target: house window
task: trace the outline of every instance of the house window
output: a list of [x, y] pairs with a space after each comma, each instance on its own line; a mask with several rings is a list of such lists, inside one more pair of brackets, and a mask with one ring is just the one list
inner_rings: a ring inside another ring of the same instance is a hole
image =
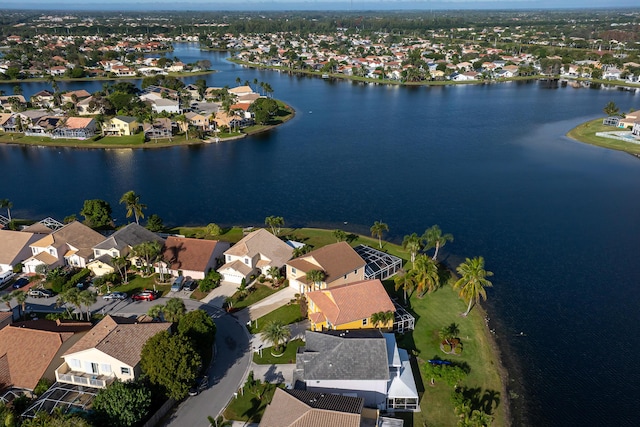
[[231, 257], [230, 255], [226, 255], [226, 262], [230, 262], [231, 261]]
[[368, 324], [368, 319], [366, 318], [365, 317], [362, 321], [362, 325], [365, 326]]
[[111, 365], [109, 364], [100, 364], [100, 372], [103, 373], [111, 373]]
[[291, 267], [291, 272], [292, 274], [296, 274], [297, 272], [297, 270], [295, 268]]
[[357, 275], [358, 271], [358, 269], [356, 269], [355, 271], [354, 269], [354, 274]]
[[69, 364], [71, 368], [79, 368], [81, 367], [81, 363], [79, 359], [69, 359]]
[[245, 258], [244, 263], [247, 265], [249, 265], [249, 258]]
[[130, 368], [128, 367], [121, 367], [121, 374], [124, 375], [130, 375]]

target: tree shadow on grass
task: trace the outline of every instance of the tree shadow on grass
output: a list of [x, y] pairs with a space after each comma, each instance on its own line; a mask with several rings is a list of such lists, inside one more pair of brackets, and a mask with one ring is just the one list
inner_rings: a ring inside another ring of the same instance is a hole
[[480, 410], [490, 415], [493, 414], [495, 409], [497, 409], [501, 402], [500, 392], [488, 389], [484, 390], [479, 387], [473, 388], [467, 387], [463, 387], [461, 391], [464, 397], [470, 401], [472, 411], [473, 410]]

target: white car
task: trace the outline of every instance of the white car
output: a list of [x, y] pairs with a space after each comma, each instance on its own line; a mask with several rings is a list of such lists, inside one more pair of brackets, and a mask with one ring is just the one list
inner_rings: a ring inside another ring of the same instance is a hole
[[128, 298], [127, 294], [123, 292], [113, 292], [103, 296], [104, 301], [105, 300], [124, 300]]

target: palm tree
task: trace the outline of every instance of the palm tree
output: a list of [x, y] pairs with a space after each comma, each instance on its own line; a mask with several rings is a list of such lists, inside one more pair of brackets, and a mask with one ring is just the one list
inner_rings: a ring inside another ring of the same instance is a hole
[[184, 114], [180, 114], [175, 117], [175, 121], [179, 124], [181, 129], [185, 134], [185, 139], [187, 140], [189, 139], [188, 132], [188, 121], [185, 115]]
[[276, 266], [271, 266], [267, 271], [268, 275], [270, 276], [274, 284], [276, 283], [280, 276], [280, 269]]
[[383, 221], [375, 221], [373, 225], [370, 229], [372, 237], [377, 237], [379, 241], [379, 246], [381, 250], [382, 248], [381, 237], [385, 231], [388, 232], [389, 228], [387, 224], [382, 222]]
[[394, 313], [391, 311], [384, 312], [376, 312], [371, 315], [371, 321], [374, 327], [378, 326], [380, 330], [382, 326], [388, 325], [388, 323], [393, 321], [395, 317]]
[[466, 317], [470, 311], [474, 302], [478, 303], [481, 297], [486, 301], [487, 297], [485, 287], [492, 287], [492, 283], [485, 277], [493, 276], [493, 273], [484, 269], [484, 257], [475, 257], [472, 259], [466, 258], [465, 262], [461, 263], [456, 270], [461, 276], [459, 280], [454, 284], [454, 289], [459, 289], [459, 296], [468, 301], [468, 306], [467, 311], [462, 315]]
[[0, 296], [0, 301], [6, 304], [10, 312], [11, 310], [12, 312], [11, 302], [15, 296], [11, 294], [13, 293], [7, 293]]
[[164, 305], [160, 304], [156, 304], [149, 308], [146, 315], [154, 319], [161, 319], [163, 318], [164, 310]]
[[443, 340], [453, 348], [452, 339], [459, 335], [460, 331], [458, 325], [455, 323], [451, 323], [451, 324], [442, 328], [439, 332], [439, 336], [441, 340]]
[[25, 291], [19, 290], [15, 290], [17, 291], [11, 292], [12, 296], [16, 299], [16, 302], [20, 305], [22, 315], [26, 310], [26, 302], [28, 295]]
[[401, 288], [403, 289], [405, 306], [407, 303], [407, 294], [413, 292], [416, 288], [416, 284], [415, 277], [412, 270], [408, 272], [403, 272], [399, 274], [394, 277], [395, 289], [397, 290]]
[[166, 321], [174, 323], [179, 321], [180, 318], [185, 314], [186, 310], [185, 304], [183, 300], [179, 298], [170, 298], [164, 306], [163, 311], [164, 317]]
[[410, 252], [412, 266], [415, 262], [416, 254], [422, 249], [422, 241], [420, 237], [415, 233], [405, 236], [403, 240], [402, 245], [404, 249]]
[[72, 312], [67, 305], [71, 305], [78, 308], [79, 312], [81, 308], [80, 304], [79, 299], [80, 290], [76, 287], [72, 287], [63, 292], [59, 294], [56, 303], [57, 308], [64, 305], [70, 317], [72, 316]]
[[274, 345], [276, 353], [281, 353], [281, 345], [285, 344], [288, 339], [291, 335], [290, 328], [286, 325], [280, 320], [275, 320], [268, 323], [265, 326], [261, 334], [262, 339], [266, 341], [270, 342]]
[[418, 293], [418, 298], [422, 298], [425, 293], [430, 293], [439, 286], [439, 278], [438, 269], [434, 261], [426, 255], [418, 255], [411, 272], [414, 276]]
[[438, 225], [434, 225], [425, 231], [424, 235], [422, 237], [426, 244], [426, 249], [435, 248], [435, 251], [432, 259], [435, 261], [437, 258], [438, 253], [440, 248], [444, 246], [448, 241], [453, 242], [453, 236], [448, 233], [443, 235], [442, 231]]
[[281, 227], [284, 226], [284, 221], [283, 217], [269, 216], [265, 218], [265, 224], [271, 228], [272, 233], [276, 236], [278, 236], [281, 230]]
[[91, 314], [90, 307], [97, 302], [97, 294], [91, 291], [87, 290], [82, 290], [78, 295], [78, 303], [79, 307], [86, 306], [87, 321], [91, 321]]
[[12, 219], [11, 216], [11, 208], [13, 208], [13, 203], [8, 199], [0, 199], [0, 208], [6, 208], [7, 210], [7, 216], [9, 221], [13, 220]]
[[339, 242], [346, 241], [347, 239], [347, 234], [345, 231], [338, 229], [337, 229], [332, 232], [332, 233], [338, 243]]
[[123, 283], [128, 283], [128, 276], [127, 272], [128, 268], [128, 260], [126, 256], [118, 256], [112, 258], [112, 262], [114, 266], [118, 271], [121, 276]]
[[152, 269], [153, 264], [156, 260], [158, 256], [161, 252], [162, 247], [158, 241], [152, 241], [150, 242], [144, 242], [132, 248], [132, 254], [137, 257], [142, 258], [145, 262], [145, 270], [148, 275]]
[[124, 203], [126, 207], [127, 211], [126, 216], [128, 218], [134, 215], [137, 224], [139, 224], [139, 219], [144, 218], [143, 209], [146, 209], [146, 205], [140, 203], [140, 196], [133, 191], [129, 191], [124, 193], [120, 200], [120, 204]]
[[307, 272], [305, 277], [308, 283], [313, 283], [315, 290], [319, 290], [322, 286], [322, 282], [324, 281], [326, 277], [326, 273], [324, 271], [320, 270], [309, 270], [311, 271]]
[[248, 292], [249, 292], [247, 288], [246, 280], [244, 277], [241, 281], [241, 282], [237, 289], [238, 294], [241, 299], [242, 299], [247, 296]]

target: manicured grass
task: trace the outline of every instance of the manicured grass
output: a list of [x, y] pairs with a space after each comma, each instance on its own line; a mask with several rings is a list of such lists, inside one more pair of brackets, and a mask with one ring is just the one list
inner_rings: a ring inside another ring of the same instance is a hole
[[626, 152], [634, 154], [640, 154], [640, 144], [636, 144], [615, 139], [601, 137], [594, 135], [598, 132], [605, 132], [620, 131], [627, 130], [603, 125], [602, 123], [603, 119], [599, 118], [579, 125], [568, 132], [567, 136], [575, 140], [585, 143], [602, 147]]
[[262, 357], [260, 357], [259, 353], [253, 352], [253, 362], [259, 364], [265, 364], [269, 365], [274, 364], [288, 364], [295, 363], [296, 359], [296, 353], [298, 348], [304, 346], [305, 342], [300, 339], [295, 339], [288, 343], [284, 352], [281, 356], [277, 357], [271, 354], [273, 347], [267, 347], [262, 349]]
[[225, 410], [223, 414], [225, 419], [231, 420], [246, 421], [255, 423], [259, 423], [266, 407], [271, 401], [278, 385], [266, 383], [259, 386], [260, 396], [250, 391], [247, 385], [237, 392], [237, 397], [232, 399], [230, 403]]
[[[506, 417], [502, 381], [490, 337], [484, 322], [484, 313], [476, 306], [466, 318], [459, 315], [466, 310], [466, 305], [448, 283], [441, 288], [419, 300], [414, 294], [410, 299], [411, 311], [416, 315], [416, 329], [411, 333], [405, 334], [398, 339], [399, 346], [417, 354], [419, 366], [423, 366], [428, 359], [439, 358], [467, 364], [471, 371], [460, 385], [478, 390], [477, 398], [478, 402], [486, 391], [492, 391], [497, 393], [500, 403], [492, 405], [492, 414], [495, 418], [493, 425], [497, 426], [506, 425]], [[442, 382], [437, 382], [433, 388], [420, 370], [425, 390], [421, 400], [422, 412], [414, 414], [414, 426], [424, 425], [445, 426], [456, 425], [458, 419], [454, 413], [450, 398], [453, 389]], [[445, 355], [439, 348], [440, 341], [438, 330], [455, 322], [460, 330], [459, 336], [464, 347], [462, 354], [458, 356]], [[386, 285], [387, 289], [393, 288], [392, 282], [387, 281]]]
[[[130, 296], [145, 289], [154, 289], [154, 286], [157, 275], [153, 275], [149, 277], [143, 277], [137, 274], [132, 274], [130, 273], [128, 277], [129, 281], [128, 283], [120, 285], [116, 287], [112, 287], [111, 291], [127, 292]], [[165, 285], [155, 285], [156, 289], [161, 292], [164, 297], [170, 290], [171, 284], [167, 284]]]
[[275, 289], [270, 286], [260, 284], [256, 283], [255, 285], [249, 288], [250, 292], [245, 298], [241, 299], [237, 291], [231, 298], [232, 304], [232, 309], [239, 310], [249, 306], [275, 293], [281, 289]]
[[190, 296], [191, 299], [200, 300], [208, 295], [208, 293], [203, 292], [198, 288], [196, 288], [192, 293]]
[[223, 233], [219, 235], [212, 235], [208, 234], [205, 227], [194, 227], [180, 226], [168, 230], [169, 233], [173, 233], [183, 235], [186, 237], [200, 238], [212, 240], [219, 240], [229, 242], [233, 244], [240, 240], [243, 236], [242, 228], [236, 227], [223, 229]]
[[265, 325], [274, 320], [280, 320], [286, 325], [298, 322], [304, 320], [303, 316], [301, 315], [300, 306], [298, 303], [292, 303], [281, 307], [257, 319], [257, 329], [255, 326], [256, 322], [253, 321], [249, 330], [251, 334], [256, 334], [260, 332], [264, 329]]

